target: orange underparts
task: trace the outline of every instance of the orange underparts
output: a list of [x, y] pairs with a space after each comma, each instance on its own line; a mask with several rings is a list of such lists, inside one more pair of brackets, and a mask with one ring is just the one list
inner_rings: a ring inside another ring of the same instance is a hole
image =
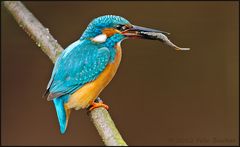
[[102, 33], [107, 35], [107, 37], [109, 37], [115, 34], [116, 33], [122, 33], [120, 31], [113, 28], [106, 28], [102, 30]]
[[118, 67], [120, 63], [122, 54], [121, 47], [117, 45], [116, 46], [116, 54], [115, 58], [113, 62], [108, 64], [101, 74], [93, 81], [86, 84], [71, 95], [67, 103], [65, 104], [67, 109], [73, 108], [76, 110], [82, 109], [86, 108], [90, 106], [94, 103], [94, 101], [105, 87], [107, 86], [114, 76], [117, 71]]

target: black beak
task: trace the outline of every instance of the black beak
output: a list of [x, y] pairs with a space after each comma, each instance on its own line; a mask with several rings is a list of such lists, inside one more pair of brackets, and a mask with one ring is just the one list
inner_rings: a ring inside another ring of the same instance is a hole
[[169, 35], [170, 33], [158, 30], [142, 27], [140, 26], [132, 25], [132, 27], [122, 32], [122, 34], [129, 38], [136, 38], [143, 39], [158, 40], [177, 50], [189, 50], [189, 48], [181, 48], [175, 45], [168, 39], [166, 35]]
[[160, 33], [164, 34], [169, 35], [170, 33], [158, 30], [148, 28], [134, 25], [132, 25], [132, 27], [127, 30], [121, 33], [123, 34], [127, 37], [131, 38], [135, 38], [150, 39], [154, 39], [153, 37], [145, 35], [145, 33]]
[[130, 30], [136, 31], [140, 33], [145, 32], [149, 32], [160, 33], [164, 34], [169, 35], [170, 33], [158, 30], [144, 27], [133, 25], [133, 26]]

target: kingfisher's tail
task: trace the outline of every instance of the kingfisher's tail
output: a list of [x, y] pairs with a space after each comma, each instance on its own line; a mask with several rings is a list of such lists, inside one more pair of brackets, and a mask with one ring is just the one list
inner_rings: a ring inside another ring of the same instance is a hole
[[54, 104], [56, 109], [58, 119], [60, 127], [60, 130], [61, 134], [64, 134], [66, 130], [70, 114], [71, 110], [65, 106], [64, 105], [67, 101], [69, 97], [69, 95], [63, 95], [63, 96], [53, 99]]

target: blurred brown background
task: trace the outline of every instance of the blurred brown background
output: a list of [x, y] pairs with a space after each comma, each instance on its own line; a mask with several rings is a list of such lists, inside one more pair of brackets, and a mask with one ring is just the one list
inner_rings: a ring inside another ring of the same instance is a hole
[[[141, 40], [127, 40], [122, 43], [123, 53], [123, 59], [117, 74], [108, 87], [99, 95], [110, 107], [109, 111], [119, 130], [129, 145], [235, 145], [239, 143], [238, 137], [239, 83], [238, 73], [239, 49], [239, 23], [239, 2], [174, 2], [146, 2], [142, 1], [136, 2], [119, 1], [115, 2], [98, 2], [94, 1], [90, 2], [56, 2], [23, 2], [26, 6], [43, 24], [64, 48], [79, 38], [81, 34], [93, 18], [107, 14], [113, 14], [123, 16], [133, 24], [162, 30], [172, 33], [169, 37], [172, 41], [181, 47], [190, 47], [191, 51], [182, 52], [174, 50], [157, 41]], [[1, 86], [1, 139], [2, 145], [104, 145], [84, 109], [72, 112], [66, 135], [60, 134], [55, 110], [52, 103], [41, 97], [44, 92], [52, 71], [53, 65], [47, 57], [17, 24], [8, 11], [1, 4]]]

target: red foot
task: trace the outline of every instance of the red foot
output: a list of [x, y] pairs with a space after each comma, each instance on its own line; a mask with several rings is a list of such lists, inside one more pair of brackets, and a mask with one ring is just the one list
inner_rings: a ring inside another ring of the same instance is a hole
[[110, 107], [102, 102], [96, 102], [98, 103], [95, 102], [90, 106], [89, 111], [91, 111], [96, 108], [100, 107], [104, 107], [107, 111], [109, 108]]

